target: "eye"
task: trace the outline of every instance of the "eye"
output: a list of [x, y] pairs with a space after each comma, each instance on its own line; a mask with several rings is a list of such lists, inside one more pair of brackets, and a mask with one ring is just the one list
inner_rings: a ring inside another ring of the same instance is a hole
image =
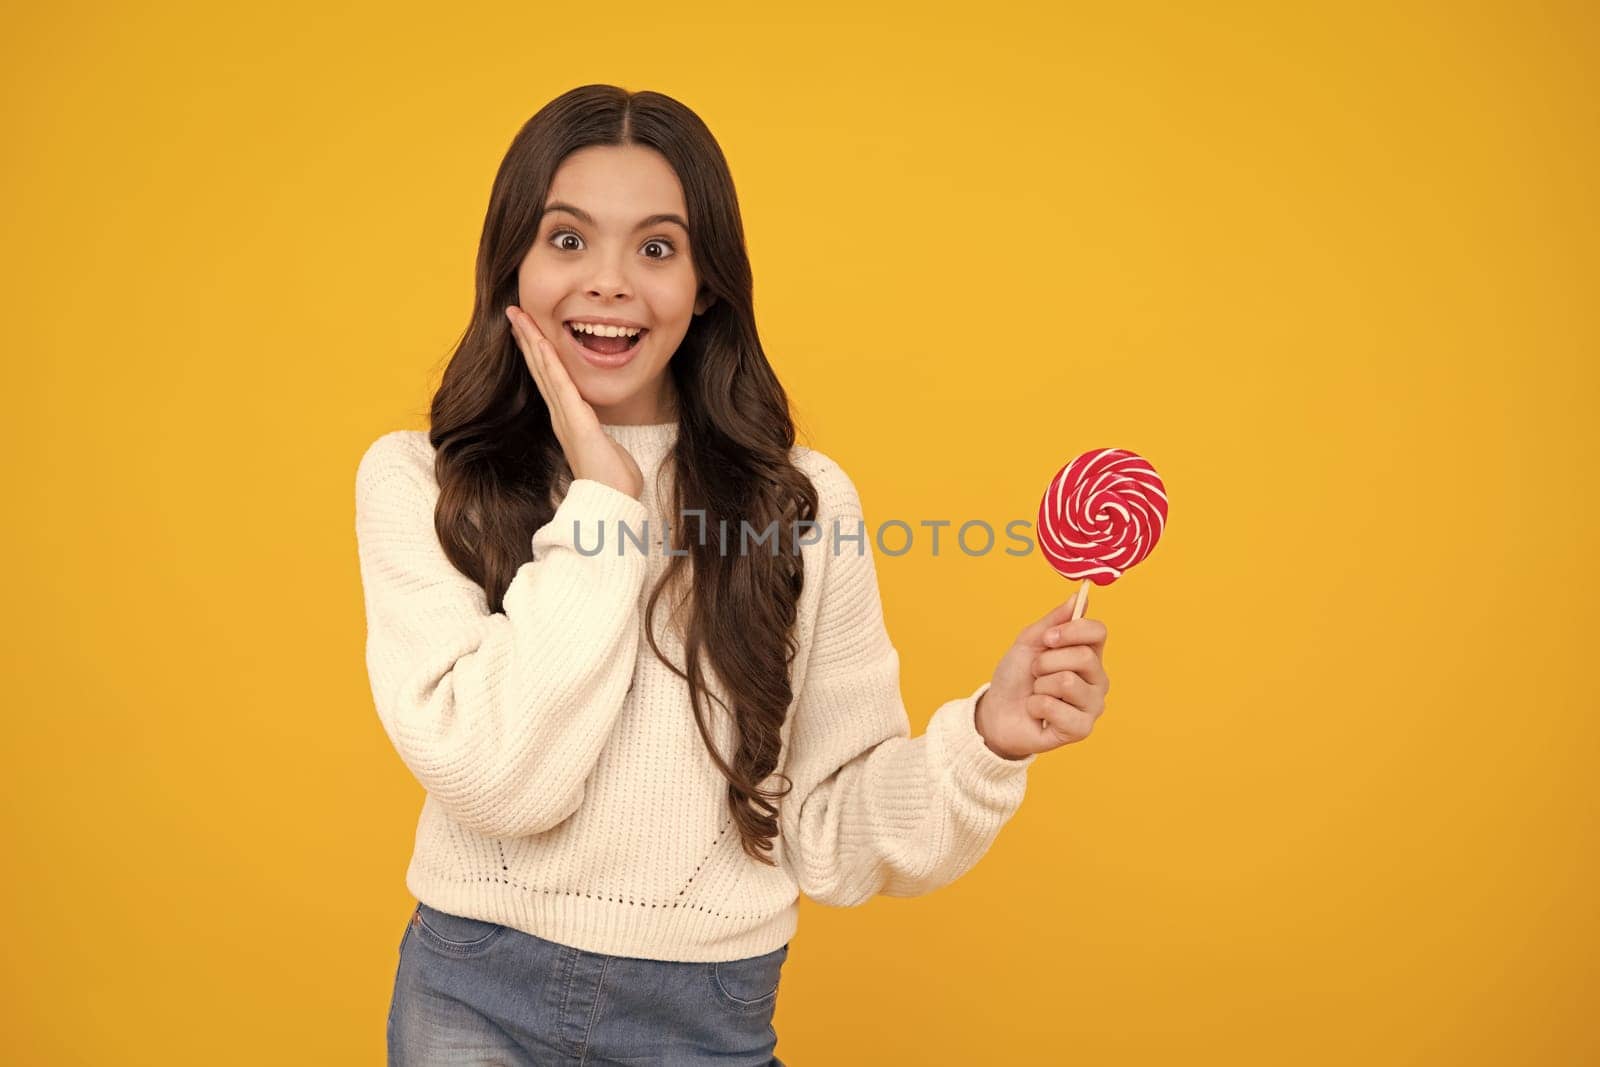
[[[557, 250], [567, 252], [580, 250], [582, 243], [582, 237], [571, 229], [559, 228], [550, 233], [548, 240], [555, 243]], [[663, 238], [652, 238], [643, 245], [644, 250], [656, 245], [666, 250], [663, 254], [646, 255], [646, 258], [661, 261], [671, 258], [677, 254], [675, 246], [670, 240]], [[566, 237], [578, 242], [578, 248], [564, 243]]]

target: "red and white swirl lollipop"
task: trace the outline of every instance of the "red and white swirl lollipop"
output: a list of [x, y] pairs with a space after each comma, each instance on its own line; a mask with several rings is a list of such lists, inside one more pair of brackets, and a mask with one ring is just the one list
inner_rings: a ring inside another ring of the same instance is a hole
[[1147, 460], [1128, 450], [1110, 448], [1085, 452], [1059, 470], [1050, 483], [1040, 503], [1038, 527], [1040, 547], [1055, 571], [1070, 579], [1082, 579], [1072, 619], [1080, 618], [1086, 609], [1089, 584], [1108, 585], [1148, 555], [1163, 532], [1169, 505], [1162, 480]]

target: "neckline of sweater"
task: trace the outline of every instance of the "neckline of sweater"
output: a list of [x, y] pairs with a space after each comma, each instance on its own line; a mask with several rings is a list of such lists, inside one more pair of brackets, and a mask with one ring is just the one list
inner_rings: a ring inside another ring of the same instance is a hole
[[676, 441], [679, 427], [677, 421], [663, 423], [641, 424], [618, 424], [600, 423], [602, 430], [624, 447], [643, 466], [654, 463], [666, 455]]

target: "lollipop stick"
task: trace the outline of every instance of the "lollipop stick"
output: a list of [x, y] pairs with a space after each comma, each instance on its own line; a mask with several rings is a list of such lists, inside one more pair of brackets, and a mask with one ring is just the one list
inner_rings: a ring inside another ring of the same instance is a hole
[[1075, 620], [1083, 617], [1087, 607], [1088, 594], [1091, 583], [1089, 579], [1083, 579], [1076, 595], [1077, 601], [1070, 619]]

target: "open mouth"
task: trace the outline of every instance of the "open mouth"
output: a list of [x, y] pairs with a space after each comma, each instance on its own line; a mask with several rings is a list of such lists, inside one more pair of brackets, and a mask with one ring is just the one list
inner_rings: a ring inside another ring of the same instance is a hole
[[648, 329], [643, 329], [633, 336], [619, 336], [611, 337], [599, 336], [576, 329], [570, 321], [562, 325], [576, 343], [594, 353], [610, 357], [617, 357], [629, 354], [635, 350], [648, 333]]

